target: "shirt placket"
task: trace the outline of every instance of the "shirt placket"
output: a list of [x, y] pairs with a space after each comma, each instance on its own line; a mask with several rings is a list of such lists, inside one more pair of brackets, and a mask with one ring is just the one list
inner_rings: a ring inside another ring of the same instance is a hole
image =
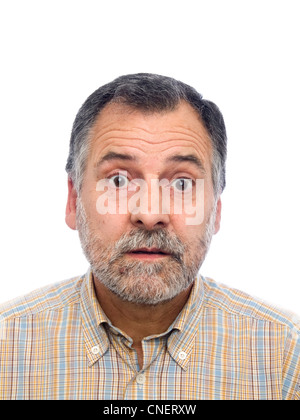
[[137, 354], [135, 350], [131, 346], [132, 341], [122, 335], [115, 332], [111, 332], [111, 343], [114, 348], [120, 357], [132, 371], [133, 375], [131, 379], [127, 384], [126, 388], [124, 391], [124, 399], [142, 399], [147, 398], [149, 387], [149, 377], [151, 365], [159, 358], [166, 347], [167, 336], [162, 336], [149, 339], [145, 339], [142, 341], [143, 353], [143, 367], [139, 369]]
[[143, 399], [143, 385], [145, 381], [145, 377], [143, 372], [139, 371], [138, 358], [135, 350], [131, 346], [132, 341], [128, 338], [117, 332], [112, 329], [110, 329], [108, 333], [111, 345], [117, 353], [120, 363], [124, 363], [124, 368], [131, 371], [131, 378], [125, 386], [123, 393], [123, 399], [126, 400], [139, 399]]

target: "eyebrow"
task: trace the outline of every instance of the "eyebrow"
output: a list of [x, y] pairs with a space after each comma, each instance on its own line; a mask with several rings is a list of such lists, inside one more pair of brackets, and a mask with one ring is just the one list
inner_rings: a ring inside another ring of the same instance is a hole
[[[194, 164], [200, 171], [204, 173], [206, 172], [204, 166], [199, 158], [194, 155], [191, 154], [187, 155], [183, 155], [177, 154], [172, 156], [171, 156], [166, 159], [166, 162], [188, 162]], [[98, 167], [102, 165], [103, 163], [108, 162], [114, 160], [133, 161], [137, 162], [137, 158], [133, 155], [114, 152], [111, 151], [106, 154], [97, 162], [95, 166]]]
[[96, 164], [95, 166], [98, 167], [102, 165], [103, 163], [114, 160], [132, 161], [136, 161], [136, 157], [128, 154], [125, 154], [113, 152], [109, 152], [103, 156]]
[[172, 162], [186, 162], [193, 163], [200, 171], [204, 173], [206, 172], [203, 164], [199, 158], [194, 155], [191, 154], [187, 155], [180, 155], [176, 154], [178, 155], [174, 155], [168, 158], [167, 161]]

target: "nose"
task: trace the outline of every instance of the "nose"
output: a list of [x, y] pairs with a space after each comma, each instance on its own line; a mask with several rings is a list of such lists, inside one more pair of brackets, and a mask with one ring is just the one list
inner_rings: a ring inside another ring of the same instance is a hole
[[169, 215], [165, 214], [152, 214], [148, 212], [147, 213], [143, 213], [131, 214], [131, 222], [134, 226], [148, 230], [150, 230], [167, 227], [169, 223]]
[[170, 222], [170, 212], [162, 197], [162, 189], [157, 187], [158, 183], [152, 180], [152, 183], [144, 183], [135, 197], [132, 197], [133, 200], [131, 204], [130, 214], [131, 222], [134, 226], [148, 230], [151, 230], [161, 228], [166, 228]]

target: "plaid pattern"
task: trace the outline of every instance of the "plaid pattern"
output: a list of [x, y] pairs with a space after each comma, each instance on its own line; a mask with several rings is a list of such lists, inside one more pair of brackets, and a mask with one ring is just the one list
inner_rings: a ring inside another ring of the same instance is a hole
[[131, 339], [112, 325], [103, 312], [96, 299], [91, 271], [87, 275], [40, 289], [26, 296], [0, 305], [0, 399], [164, 399], [281, 399], [300, 400], [300, 320], [241, 292], [216, 283], [212, 280], [198, 276], [187, 304], [174, 322], [164, 334], [148, 337], [143, 340], [144, 360], [143, 369], [139, 371], [136, 354], [131, 347]]

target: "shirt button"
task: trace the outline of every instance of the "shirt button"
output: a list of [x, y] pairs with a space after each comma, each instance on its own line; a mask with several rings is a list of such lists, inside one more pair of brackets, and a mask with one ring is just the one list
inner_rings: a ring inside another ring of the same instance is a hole
[[96, 355], [97, 354], [101, 351], [100, 350], [99, 346], [94, 346], [94, 348], [93, 346], [91, 350], [92, 352], [92, 353]]
[[144, 384], [146, 380], [146, 378], [144, 374], [138, 374], [136, 378], [137, 383], [140, 384]]
[[180, 351], [178, 355], [179, 359], [181, 360], [185, 360], [187, 356], [187, 353], [183, 351]]

